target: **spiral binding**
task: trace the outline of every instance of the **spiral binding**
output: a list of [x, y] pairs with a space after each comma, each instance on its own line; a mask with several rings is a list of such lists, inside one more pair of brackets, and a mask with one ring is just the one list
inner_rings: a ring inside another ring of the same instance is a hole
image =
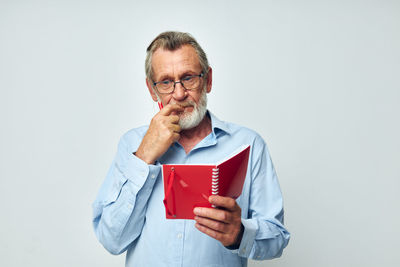
[[[212, 191], [212, 195], [218, 195], [219, 193], [219, 168], [213, 168], [212, 171], [212, 185], [211, 187]], [[215, 207], [215, 205], [212, 205], [212, 207]]]

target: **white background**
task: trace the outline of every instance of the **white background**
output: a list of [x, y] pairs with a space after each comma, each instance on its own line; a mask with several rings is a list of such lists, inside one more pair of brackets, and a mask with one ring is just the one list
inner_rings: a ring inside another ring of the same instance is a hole
[[254, 129], [262, 135], [268, 143], [280, 181], [285, 200], [286, 224], [293, 236], [281, 259], [262, 262], [250, 262], [248, 266], [303, 266], [308, 267], [399, 266], [400, 217], [399, 212], [400, 192], [400, 3], [396, 1], [149, 1], [10, 1], [1, 0], [0, 5], [0, 252], [0, 265], [6, 267], [22, 266], [41, 267], [124, 266], [124, 256], [112, 256], [96, 241], [91, 224], [91, 204], [114, 156], [119, 137], [129, 129], [148, 123], [158, 108], [152, 101], [145, 86], [144, 63], [146, 47], [156, 35], [165, 30], [177, 30], [191, 32], [204, 48], [214, 71], [213, 89], [209, 97], [209, 108], [221, 119], [238, 123]]

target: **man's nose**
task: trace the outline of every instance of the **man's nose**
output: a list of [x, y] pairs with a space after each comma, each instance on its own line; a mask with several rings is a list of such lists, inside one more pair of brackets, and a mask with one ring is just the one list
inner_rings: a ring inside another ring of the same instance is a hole
[[175, 88], [173, 94], [174, 99], [181, 100], [185, 98], [186, 98], [187, 93], [185, 88], [183, 87], [182, 83], [178, 82], [179, 83], [175, 83]]

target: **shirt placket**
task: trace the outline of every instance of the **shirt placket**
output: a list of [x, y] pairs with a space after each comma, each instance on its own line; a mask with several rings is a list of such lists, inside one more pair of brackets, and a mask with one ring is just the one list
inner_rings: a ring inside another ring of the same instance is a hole
[[174, 266], [182, 266], [183, 262], [183, 253], [184, 245], [185, 231], [184, 233], [185, 224], [184, 220], [181, 220], [177, 219], [175, 223], [175, 229], [172, 242], [175, 244], [173, 251], [174, 259], [173, 261], [175, 262]]

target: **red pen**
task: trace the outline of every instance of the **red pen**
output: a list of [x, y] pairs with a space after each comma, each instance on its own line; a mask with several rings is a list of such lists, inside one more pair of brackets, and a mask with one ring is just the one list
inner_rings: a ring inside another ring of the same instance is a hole
[[162, 102], [158, 102], [159, 109], [161, 110], [163, 107], [163, 106]]

